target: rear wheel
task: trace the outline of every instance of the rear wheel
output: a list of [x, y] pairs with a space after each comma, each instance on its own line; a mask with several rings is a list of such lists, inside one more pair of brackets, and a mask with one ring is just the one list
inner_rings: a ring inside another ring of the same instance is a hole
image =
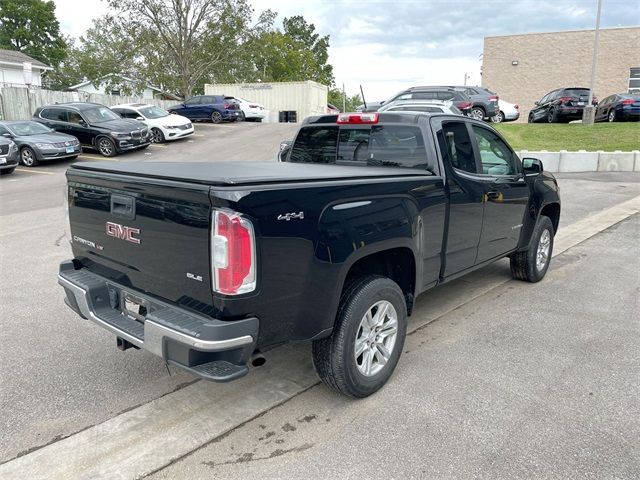
[[616, 118], [615, 111], [613, 110], [611, 110], [608, 115], [607, 118], [608, 121], [611, 122], [615, 122]]
[[367, 276], [358, 279], [350, 284], [343, 293], [339, 307], [333, 333], [330, 337], [313, 342], [313, 363], [318, 376], [328, 386], [347, 396], [361, 398], [372, 394], [382, 387], [392, 374], [402, 352], [407, 328], [407, 310], [403, 292], [397, 284], [388, 278], [377, 276]]
[[514, 253], [510, 258], [510, 264], [512, 277], [516, 279], [528, 281], [534, 283], [540, 281], [545, 275], [548, 269], [553, 251], [554, 235], [555, 234], [552, 222], [548, 217], [541, 215], [538, 220], [533, 232], [529, 247], [526, 251]]
[[211, 120], [214, 124], [218, 124], [222, 122], [222, 115], [220, 112], [214, 111], [211, 115]]
[[103, 156], [108, 157], [116, 156], [117, 152], [114, 141], [109, 138], [104, 136], [98, 138], [97, 142], [97, 146], [98, 150]]
[[157, 128], [152, 128], [150, 134], [150, 141], [153, 143], [163, 143], [165, 140], [164, 136], [161, 130]]
[[547, 118], [548, 123], [555, 123], [557, 122], [557, 118], [554, 110], [552, 109], [551, 109], [548, 111]]
[[495, 123], [502, 123], [504, 120], [504, 114], [502, 111], [498, 111], [492, 118], [492, 122]]
[[29, 147], [22, 147], [20, 154], [20, 159], [21, 163], [27, 167], [34, 167], [38, 165], [38, 161], [35, 153], [33, 149]]
[[478, 120], [483, 120], [485, 117], [485, 113], [483, 109], [478, 107], [473, 107], [470, 114], [471, 117]]
[[242, 111], [241, 110], [238, 119], [238, 121], [243, 122], [241, 121], [246, 121], [246, 117], [244, 112]]

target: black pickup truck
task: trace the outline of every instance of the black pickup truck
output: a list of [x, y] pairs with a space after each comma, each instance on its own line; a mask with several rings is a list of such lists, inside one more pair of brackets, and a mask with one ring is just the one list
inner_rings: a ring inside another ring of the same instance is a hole
[[521, 160], [491, 126], [470, 118], [439, 114], [389, 113], [355, 113], [307, 118], [280, 162], [246, 163], [76, 163], [67, 170], [71, 243], [74, 258], [61, 264], [58, 277], [70, 309], [117, 335], [118, 348], [141, 347], [206, 380], [233, 381], [264, 361], [260, 352], [285, 342], [312, 341], [313, 362], [324, 383], [349, 396], [362, 397], [372, 394], [386, 382], [398, 362], [416, 295], [501, 258], [510, 257], [513, 278], [538, 282], [547, 272], [561, 210], [557, 182], [535, 158]]

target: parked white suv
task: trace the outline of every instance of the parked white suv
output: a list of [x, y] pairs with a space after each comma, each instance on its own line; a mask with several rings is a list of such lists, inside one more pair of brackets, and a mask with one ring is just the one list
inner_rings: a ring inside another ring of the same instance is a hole
[[190, 120], [180, 115], [172, 114], [157, 106], [149, 104], [137, 103], [112, 106], [111, 109], [123, 118], [137, 120], [149, 126], [151, 143], [160, 143], [185, 137], [194, 134], [194, 128]]

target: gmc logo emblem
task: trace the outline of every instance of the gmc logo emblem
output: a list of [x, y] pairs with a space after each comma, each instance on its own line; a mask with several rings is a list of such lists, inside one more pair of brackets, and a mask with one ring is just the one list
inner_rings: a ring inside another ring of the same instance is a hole
[[131, 227], [125, 226], [111, 222], [106, 222], [106, 234], [109, 236], [130, 242], [130, 243], [139, 244], [141, 243], [139, 238], [133, 236], [140, 233], [140, 229], [135, 228]]

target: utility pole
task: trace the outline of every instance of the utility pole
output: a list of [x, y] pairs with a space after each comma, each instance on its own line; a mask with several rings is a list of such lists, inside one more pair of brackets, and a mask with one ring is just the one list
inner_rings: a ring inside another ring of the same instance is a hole
[[471, 75], [467, 72], [465, 72], [464, 77], [464, 81], [463, 85], [466, 86], [467, 84], [467, 80], [471, 78]]
[[588, 103], [583, 110], [583, 115], [582, 124], [591, 125], [594, 123], [595, 112], [595, 108], [592, 103], [593, 101], [593, 93], [595, 85], [596, 72], [597, 68], [597, 55], [599, 43], [599, 32], [601, 12], [602, 0], [597, 0], [597, 9], [594, 41], [590, 86], [590, 90], [588, 99]]
[[343, 112], [346, 112], [346, 95], [344, 82], [343, 81], [342, 88], [343, 106]]

